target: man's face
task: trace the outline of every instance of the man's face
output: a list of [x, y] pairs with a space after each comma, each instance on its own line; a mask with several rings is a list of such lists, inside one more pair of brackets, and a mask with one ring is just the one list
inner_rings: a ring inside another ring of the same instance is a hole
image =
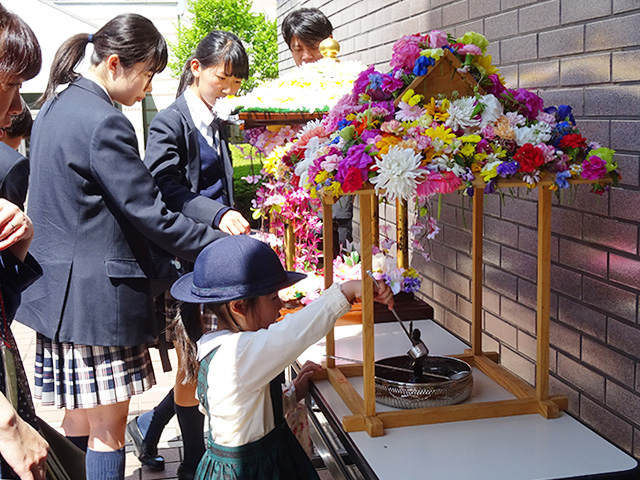
[[298, 37], [294, 35], [291, 40], [290, 48], [294, 62], [298, 67], [303, 63], [313, 63], [323, 58], [323, 57], [319, 49], [319, 43], [311, 45], [303, 43]]

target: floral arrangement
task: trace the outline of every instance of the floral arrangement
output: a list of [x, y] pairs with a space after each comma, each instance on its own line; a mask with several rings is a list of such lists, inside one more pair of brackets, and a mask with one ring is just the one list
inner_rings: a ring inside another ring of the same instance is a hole
[[[471, 32], [455, 40], [438, 30], [425, 35], [404, 36], [394, 45], [390, 73], [381, 73], [370, 67], [359, 75], [349, 95], [343, 97], [315, 129], [320, 145], [311, 151], [301, 144], [293, 147], [290, 156], [294, 161], [296, 174], [314, 197], [320, 194], [338, 196], [358, 190], [368, 181], [389, 200], [414, 198], [425, 199], [436, 193], [449, 193], [480, 179], [485, 182], [487, 191], [493, 191], [499, 178], [518, 178], [533, 188], [542, 178], [553, 178], [556, 189], [568, 187], [568, 178], [581, 178], [595, 181], [609, 177], [615, 182], [618, 178], [612, 150], [588, 142], [579, 132], [569, 106], [544, 108], [542, 99], [530, 90], [506, 88], [491, 63], [491, 57], [484, 54], [488, 42], [482, 35]], [[461, 60], [462, 71], [471, 73], [486, 92], [448, 98], [426, 98], [406, 88], [417, 76], [426, 75], [446, 49]], [[606, 187], [596, 182], [592, 189], [597, 193], [605, 192]]]

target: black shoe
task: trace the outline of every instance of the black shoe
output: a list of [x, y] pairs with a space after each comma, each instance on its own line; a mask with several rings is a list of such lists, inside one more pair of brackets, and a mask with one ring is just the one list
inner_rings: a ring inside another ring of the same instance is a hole
[[196, 470], [185, 466], [181, 463], [178, 467], [177, 472], [177, 476], [178, 480], [194, 480], [195, 476]]
[[151, 469], [158, 470], [164, 470], [165, 464], [164, 458], [157, 454], [157, 449], [148, 447], [144, 441], [144, 437], [137, 422], [137, 417], [136, 417], [126, 425], [126, 431], [132, 442], [137, 456], [142, 465], [144, 465]]

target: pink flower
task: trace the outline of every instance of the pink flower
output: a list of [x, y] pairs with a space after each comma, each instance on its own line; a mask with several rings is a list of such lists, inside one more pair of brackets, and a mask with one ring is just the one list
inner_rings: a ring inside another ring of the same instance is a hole
[[462, 180], [451, 171], [447, 170], [442, 172], [427, 172], [427, 177], [425, 181], [418, 184], [417, 189], [417, 194], [419, 198], [426, 198], [436, 193], [451, 193], [457, 190], [462, 184]]
[[456, 46], [459, 46], [458, 50], [457, 50], [459, 54], [464, 55], [479, 55], [483, 54], [481, 48], [475, 45], [471, 44], [456, 44]]
[[412, 70], [416, 61], [420, 55], [421, 49], [420, 45], [425, 43], [426, 39], [420, 35], [408, 35], [400, 38], [394, 45], [392, 51], [392, 58], [390, 64], [392, 68], [400, 68], [404, 70]]
[[606, 162], [599, 157], [592, 154], [590, 157], [583, 161], [582, 166], [582, 177], [589, 180], [597, 180], [605, 177], [607, 173]]
[[439, 48], [449, 45], [447, 35], [445, 32], [438, 30], [433, 30], [427, 34], [430, 49], [431, 48]]

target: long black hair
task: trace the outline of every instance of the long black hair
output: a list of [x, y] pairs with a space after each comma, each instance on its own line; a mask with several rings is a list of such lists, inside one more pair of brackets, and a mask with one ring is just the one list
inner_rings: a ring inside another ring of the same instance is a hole
[[130, 68], [140, 62], [146, 63], [151, 71], [158, 73], [166, 67], [168, 56], [166, 41], [150, 20], [138, 14], [122, 14], [112, 19], [93, 35], [84, 33], [75, 35], [65, 41], [56, 53], [51, 69], [49, 81], [45, 92], [39, 101], [42, 103], [53, 96], [59, 85], [69, 83], [77, 79], [80, 75], [74, 70], [84, 57], [87, 44], [92, 42], [94, 47], [91, 57], [91, 64], [96, 66], [113, 54], [117, 54], [123, 67]]
[[39, 43], [32, 29], [17, 15], [7, 10], [0, 3], [0, 82], [5, 83], [8, 78], [13, 76], [28, 80], [36, 76], [41, 68], [41, 51]]
[[176, 97], [180, 96], [185, 90], [189, 86], [194, 82], [194, 78], [191, 68], [191, 60], [197, 59], [203, 69], [219, 65], [224, 65], [224, 71], [225, 75], [247, 80], [249, 73], [249, 62], [247, 54], [241, 41], [235, 34], [225, 31], [214, 30], [207, 34], [198, 44], [194, 53], [185, 63], [180, 79]]
[[319, 9], [313, 8], [302, 8], [290, 12], [285, 18], [282, 24], [282, 34], [289, 48], [291, 48], [291, 43], [293, 36], [298, 37], [302, 43], [308, 46], [314, 46], [326, 38], [331, 36], [333, 32], [333, 26], [329, 20]]

